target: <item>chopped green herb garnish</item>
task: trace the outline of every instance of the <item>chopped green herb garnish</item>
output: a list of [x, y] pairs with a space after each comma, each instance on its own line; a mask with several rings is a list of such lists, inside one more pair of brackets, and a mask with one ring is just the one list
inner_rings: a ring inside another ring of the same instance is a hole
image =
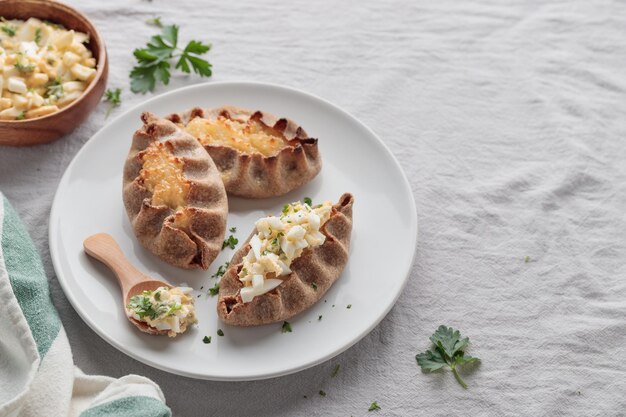
[[218, 268], [218, 269], [214, 275], [212, 277], [216, 278], [224, 275], [229, 265], [229, 264], [228, 260], [224, 265], [220, 265]]
[[211, 288], [209, 288], [209, 292], [211, 296], [214, 296], [218, 294], [219, 292], [219, 287], [220, 289], [219, 283], [217, 283]]
[[237, 229], [236, 227], [231, 227], [229, 230], [230, 233], [236, 233]]
[[287, 214], [289, 211], [289, 204], [285, 204], [283, 207], [282, 212], [283, 214]]
[[316, 283], [311, 283], [311, 287], [316, 291], [317, 291], [317, 287], [318, 288]]
[[26, 112], [24, 111], [23, 111], [17, 116], [16, 116], [15, 120], [24, 120], [26, 116]]
[[155, 300], [160, 301], [161, 292], [159, 291], [157, 291], [154, 295]]
[[321, 390], [319, 391], [319, 395], [325, 397], [327, 395], [325, 391]]
[[164, 306], [157, 306], [156, 310], [152, 303], [148, 295], [144, 294], [132, 296], [128, 306], [128, 308], [138, 315], [141, 320], [146, 316], [153, 320], [163, 313], [163, 311], [168, 307]]
[[1, 30], [8, 35], [8, 36], [13, 37], [16, 35], [16, 28], [13, 26], [7, 25], [3, 25], [5, 26], [0, 27], [0, 31]]
[[35, 67], [33, 64], [24, 64], [18, 61], [14, 65], [14, 66], [19, 72], [23, 74], [30, 73], [34, 71]]
[[122, 89], [118, 88], [114, 90], [108, 89], [105, 92], [105, 96], [104, 101], [110, 102], [105, 116], [106, 119], [114, 108], [120, 106], [121, 102], [121, 90]]
[[156, 17], [145, 20], [146, 24], [159, 27], [162, 28], [163, 26], [162, 22], [161, 21], [161, 17], [158, 16]]
[[348, 304], [346, 307], [347, 309], [351, 309], [352, 308], [352, 304]]
[[333, 370], [332, 374], [331, 372], [331, 376], [332, 378], [336, 377], [340, 369], [340, 364], [337, 364]]
[[312, 199], [309, 197], [305, 197], [303, 200], [305, 204], [309, 205], [310, 207], [312, 204]]
[[130, 71], [131, 89], [134, 93], [144, 93], [154, 90], [157, 80], [167, 85], [170, 79], [171, 59], [178, 58], [174, 68], [180, 69], [184, 74], [192, 71], [202, 77], [212, 76], [211, 64], [199, 56], [208, 52], [211, 46], [195, 40], [190, 41], [183, 50], [177, 47], [179, 27], [175, 25], [163, 26], [161, 34], [152, 37], [146, 47], [134, 50], [133, 54], [137, 61], [137, 65]]
[[224, 336], [224, 331], [223, 333], [222, 329], [218, 329], [217, 331], [217, 335], [221, 337], [222, 336]]
[[322, 315], [319, 315], [318, 317], [318, 321], [321, 321], [322, 319]]
[[222, 249], [226, 249], [224, 248], [228, 247], [232, 249], [235, 249], [235, 247], [238, 243], [238, 239], [236, 238], [232, 235], [231, 235], [225, 240], [224, 241], [222, 247]]
[[64, 92], [62, 83], [61, 79], [56, 79], [45, 84], [46, 91], [44, 95], [45, 98], [55, 97], [57, 100], [63, 96]]
[[284, 333], [290, 333], [292, 332], [292, 328], [290, 323], [286, 321], [284, 321], [282, 325], [281, 332]]
[[176, 315], [174, 314], [182, 308], [182, 304], [174, 303], [169, 309], [167, 315], [169, 316]]
[[530, 257], [528, 256], [527, 255], [524, 259], [524, 262], [527, 263], [530, 261]]
[[41, 28], [37, 28], [35, 32], [34, 41], [38, 46], [39, 44], [40, 40], [41, 42], [42, 31], [41, 33]]
[[204, 336], [203, 341], [203, 343], [207, 344], [211, 343], [211, 336]]
[[467, 384], [462, 379], [457, 371], [457, 366], [479, 361], [479, 358], [464, 355], [464, 349], [469, 345], [469, 338], [463, 338], [458, 330], [441, 325], [430, 338], [435, 347], [434, 351], [428, 350], [423, 353], [416, 355], [416, 361], [423, 371], [428, 372], [432, 372], [440, 370], [447, 366], [451, 369], [457, 381], [463, 388], [467, 388]]
[[368, 412], [380, 410], [381, 408], [377, 403], [375, 400], [370, 406], [368, 409]]

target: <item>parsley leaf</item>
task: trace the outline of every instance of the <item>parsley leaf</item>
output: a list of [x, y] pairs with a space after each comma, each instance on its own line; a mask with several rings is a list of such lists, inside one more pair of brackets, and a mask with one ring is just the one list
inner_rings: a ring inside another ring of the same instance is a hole
[[230, 233], [236, 233], [237, 229], [236, 227], [231, 227], [229, 230]]
[[351, 309], [352, 308], [352, 304], [348, 304], [346, 307], [347, 309]]
[[24, 63], [17, 61], [14, 65], [14, 66], [20, 73], [25, 74], [30, 73], [34, 71], [35, 67], [33, 64], [22, 64]]
[[107, 118], [114, 107], [118, 107], [121, 103], [121, 90], [122, 89], [118, 88], [114, 90], [108, 89], [105, 92], [105, 96], [104, 101], [105, 101], [109, 102], [109, 106], [105, 116], [105, 118]]
[[282, 325], [281, 332], [284, 333], [290, 333], [292, 332], [292, 328], [290, 323], [286, 321], [284, 321]]
[[218, 294], [219, 292], [219, 287], [220, 289], [219, 283], [217, 283], [211, 288], [209, 288], [209, 292], [211, 296], [214, 296]]
[[144, 294], [136, 295], [130, 298], [128, 308], [138, 315], [140, 319], [142, 319], [147, 316], [153, 320], [163, 313], [164, 309], [168, 307], [162, 305], [155, 308], [150, 299], [148, 295]]
[[225, 240], [224, 241], [222, 246], [222, 250], [228, 247], [231, 249], [235, 249], [235, 247], [238, 243], [238, 239], [236, 238], [232, 235], [231, 235]]
[[218, 269], [215, 274], [212, 275], [213, 279], [214, 278], [222, 277], [225, 273], [229, 265], [229, 264], [228, 260], [224, 265], [220, 265], [218, 268]]
[[425, 352], [416, 355], [416, 361], [423, 371], [428, 372], [433, 372], [444, 368], [447, 366], [451, 369], [457, 381], [463, 388], [467, 388], [467, 384], [462, 379], [458, 373], [457, 366], [470, 363], [479, 362], [478, 358], [465, 355], [464, 350], [469, 345], [469, 338], [463, 338], [458, 330], [441, 325], [430, 338], [435, 347], [434, 351], [428, 350]]
[[13, 26], [7, 25], [3, 25], [5, 26], [0, 27], [0, 31], [1, 30], [8, 35], [8, 36], [13, 37], [16, 35], [16, 28]]
[[137, 65], [130, 71], [131, 89], [134, 93], [144, 93], [154, 90], [157, 81], [167, 85], [171, 76], [171, 64], [170, 60], [178, 58], [175, 68], [179, 69], [186, 74], [192, 71], [202, 77], [212, 76], [211, 63], [199, 57], [210, 50], [210, 45], [194, 40], [190, 41], [183, 50], [178, 47], [178, 37], [179, 27], [175, 25], [162, 26], [162, 31], [160, 35], [153, 36], [145, 48], [134, 49], [133, 54], [137, 61]]
[[221, 337], [222, 336], [224, 336], [224, 333], [222, 329], [218, 329], [217, 331], [217, 335]]
[[374, 401], [370, 406], [368, 409], [368, 412], [380, 410], [381, 408], [377, 403], [377, 401]]
[[311, 287], [316, 291], [317, 291], [317, 287], [318, 288], [316, 283], [311, 283]]
[[319, 395], [325, 397], [327, 395], [325, 391], [321, 390], [319, 391]]
[[211, 343], [211, 336], [204, 336], [203, 341], [203, 343], [207, 344]]
[[34, 41], [38, 46], [41, 40], [42, 34], [41, 28], [37, 28], [35, 32]]
[[55, 97], [57, 100], [64, 95], [64, 91], [62, 81], [58, 78], [45, 84], [46, 91], [44, 95], [45, 98]]
[[15, 117], [15, 120], [24, 120], [26, 116], [26, 112], [24, 111], [22, 111], [19, 115]]
[[310, 205], [308, 206], [312, 206], [312, 199], [309, 197], [305, 197], [303, 200], [305, 204]]
[[160, 16], [156, 16], [156, 17], [148, 19], [145, 22], [146, 24], [154, 26], [161, 28], [163, 27], [163, 25], [161, 21], [161, 17]]

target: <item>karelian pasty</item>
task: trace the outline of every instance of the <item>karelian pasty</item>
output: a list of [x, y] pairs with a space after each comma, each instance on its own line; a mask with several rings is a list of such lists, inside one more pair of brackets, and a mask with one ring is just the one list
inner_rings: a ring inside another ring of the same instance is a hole
[[225, 106], [220, 108], [208, 109], [194, 108], [181, 114], [173, 114], [167, 117], [200, 141], [214, 161], [221, 174], [227, 192], [232, 195], [249, 198], [263, 198], [283, 195], [311, 181], [321, 170], [321, 160], [317, 139], [309, 138], [304, 129], [291, 120], [276, 117], [266, 112], [254, 111], [232, 106]]
[[285, 320], [307, 309], [320, 300], [342, 272], [348, 261], [352, 224], [353, 195], [345, 193], [335, 205], [329, 202], [311, 206], [305, 203], [285, 204], [281, 216], [271, 216], [258, 220], [252, 235], [233, 257], [228, 268], [221, 281], [217, 309], [219, 318], [229, 325], [248, 326], [264, 324]]
[[124, 170], [123, 181], [123, 201], [135, 235], [142, 245], [163, 260], [173, 265], [186, 269], [199, 268], [207, 269], [220, 252], [225, 233], [228, 208], [227, 196], [218, 170], [210, 157], [196, 139], [168, 120], [147, 112], [142, 114], [143, 127], [135, 132]]

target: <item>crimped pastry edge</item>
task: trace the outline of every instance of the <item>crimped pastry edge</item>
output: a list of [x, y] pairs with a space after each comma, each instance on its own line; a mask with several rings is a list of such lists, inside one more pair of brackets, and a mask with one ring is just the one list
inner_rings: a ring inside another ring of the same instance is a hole
[[[135, 235], [142, 246], [166, 262], [185, 269], [208, 268], [210, 264], [220, 252], [226, 228], [228, 205], [226, 194], [219, 173], [212, 160], [195, 138], [183, 131], [174, 124], [149, 112], [144, 112], [141, 117], [144, 126], [135, 132], [124, 168], [123, 183], [123, 198], [125, 207]], [[166, 206], [156, 206], [151, 204], [151, 194], [143, 185], [139, 174], [143, 165], [141, 157], [148, 147], [155, 141], [165, 143], [176, 157], [183, 161], [184, 176], [189, 181], [190, 187], [186, 209], [190, 218], [189, 232], [172, 226], [175, 210]]]
[[[349, 193], [344, 193], [333, 207], [330, 218], [321, 229], [326, 236], [326, 240], [322, 245], [303, 251], [302, 255], [291, 264], [292, 273], [286, 276], [283, 283], [271, 291], [256, 297], [250, 303], [242, 303], [239, 291], [243, 285], [238, 278], [238, 273], [242, 266], [243, 257], [250, 249], [249, 240], [257, 231], [253, 230], [250, 236], [232, 258], [229, 266], [221, 281], [217, 309], [219, 318], [227, 324], [238, 326], [252, 326], [272, 323], [286, 320], [306, 310], [319, 301], [340, 276], [348, 261], [352, 226], [352, 209], [355, 198]], [[312, 287], [315, 282], [316, 288]]]
[[283, 195], [308, 183], [320, 172], [322, 164], [317, 139], [309, 137], [304, 129], [292, 120], [285, 118], [279, 118], [267, 112], [255, 111], [235, 106], [224, 106], [204, 109], [196, 107], [181, 113], [171, 114], [165, 118], [178, 124], [187, 125], [194, 117], [202, 117], [211, 120], [223, 115], [235, 120], [244, 122], [254, 117], [266, 126], [277, 130], [282, 133], [289, 142], [290, 146], [282, 149], [275, 155], [267, 157], [259, 153], [245, 154], [233, 148], [215, 145], [204, 146], [215, 162], [221, 173], [227, 193], [231, 195], [248, 198], [265, 198]]

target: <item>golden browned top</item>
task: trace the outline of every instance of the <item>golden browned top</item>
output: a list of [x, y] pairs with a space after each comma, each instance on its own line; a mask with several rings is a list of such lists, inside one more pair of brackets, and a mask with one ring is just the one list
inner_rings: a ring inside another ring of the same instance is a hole
[[244, 122], [220, 116], [216, 120], [211, 120], [199, 117], [194, 118], [186, 125], [185, 130], [200, 141], [204, 145], [214, 145], [230, 147], [246, 154], [250, 154], [259, 153], [266, 157], [277, 155], [283, 149], [289, 146], [289, 144], [285, 137], [279, 131], [267, 126], [255, 119], [251, 118]]
[[146, 149], [146, 151], [142, 156], [143, 166], [141, 170], [140, 175], [144, 185], [152, 194], [151, 203], [156, 206], [165, 205], [173, 209], [177, 209], [185, 205], [189, 189], [189, 181], [184, 177], [183, 170], [184, 163], [172, 154], [170, 150], [163, 143], [155, 142]]

